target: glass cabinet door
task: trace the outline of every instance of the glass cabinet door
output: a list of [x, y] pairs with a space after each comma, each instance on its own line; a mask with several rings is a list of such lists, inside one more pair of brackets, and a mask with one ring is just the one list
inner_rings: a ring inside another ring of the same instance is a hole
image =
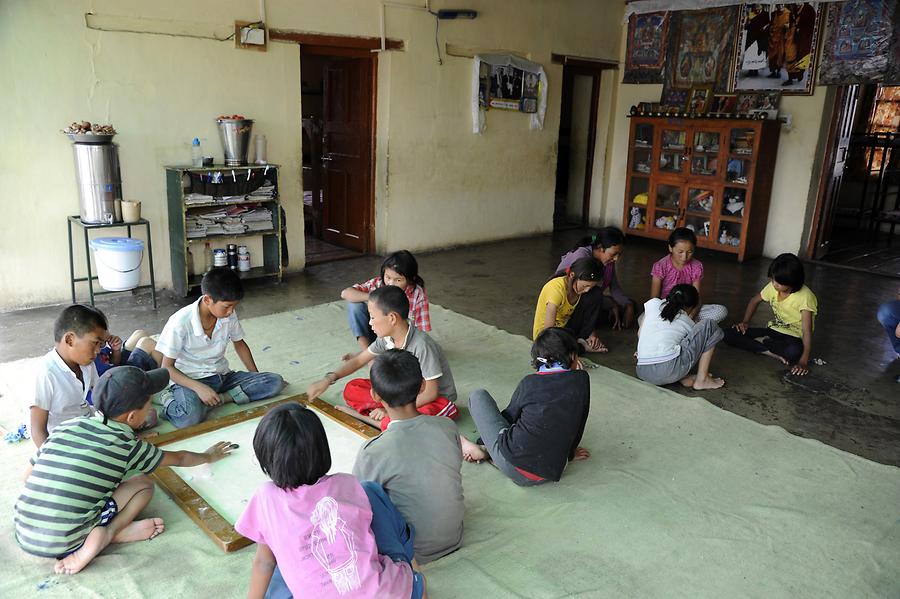
[[672, 230], [676, 227], [681, 207], [681, 187], [674, 185], [658, 183], [655, 188], [653, 216], [654, 220], [652, 228], [656, 230]]
[[720, 133], [713, 131], [695, 131], [691, 153], [692, 157], [691, 162], [691, 174], [705, 176], [717, 176], [719, 169], [718, 161], [720, 146]]
[[647, 174], [651, 173], [652, 157], [652, 152], [654, 136], [654, 125], [647, 123], [640, 123], [635, 126], [634, 141], [631, 150], [631, 154], [632, 173]]
[[649, 198], [649, 177], [638, 175], [634, 175], [630, 177], [629, 191], [630, 195], [628, 205], [629, 203], [628, 229], [633, 230], [644, 230], [646, 227]]
[[676, 173], [683, 173], [686, 160], [686, 146], [687, 134], [685, 130], [666, 129], [662, 129], [661, 144], [659, 163], [659, 170], [663, 172]]
[[695, 186], [689, 186], [687, 190], [687, 202], [684, 215], [684, 226], [693, 230], [698, 238], [707, 238], [711, 235], [712, 215], [716, 205], [716, 193], [714, 189]]

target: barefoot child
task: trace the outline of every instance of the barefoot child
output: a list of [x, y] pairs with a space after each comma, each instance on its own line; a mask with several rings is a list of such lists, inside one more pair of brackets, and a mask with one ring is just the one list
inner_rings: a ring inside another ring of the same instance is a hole
[[[242, 404], [269, 398], [279, 394], [285, 386], [283, 378], [276, 373], [259, 372], [235, 311], [244, 294], [243, 286], [237, 274], [228, 268], [214, 268], [204, 275], [201, 282], [202, 295], [197, 301], [179, 310], [169, 318], [159, 338], [157, 349], [163, 356], [162, 366], [169, 371], [173, 385], [162, 396], [165, 417], [178, 429], [203, 422], [212, 409], [227, 402]], [[228, 342], [233, 343], [234, 349], [247, 371], [243, 372], [232, 371], [224, 355]]]
[[567, 329], [587, 351], [598, 351], [599, 339], [592, 333], [593, 325], [588, 324], [595, 321], [597, 310], [579, 312], [580, 317], [576, 317], [577, 308], [583, 298], [601, 283], [603, 272], [601, 265], [592, 258], [581, 258], [568, 267], [564, 274], [550, 279], [541, 290], [535, 310], [533, 326], [533, 338], [536, 339], [540, 332], [546, 328], [557, 327]]
[[[750, 299], [741, 322], [725, 332], [725, 341], [730, 345], [774, 358], [786, 365], [793, 365], [790, 372], [795, 375], [807, 375], [810, 356], [815, 316], [817, 312], [817, 299], [814, 293], [804, 285], [805, 275], [801, 261], [794, 254], [786, 253], [776, 257], [769, 266], [768, 275], [770, 282], [761, 292]], [[775, 318], [767, 324], [767, 328], [750, 327], [750, 321], [758, 306], [764, 301], [770, 304]]]
[[372, 481], [382, 486], [405, 519], [415, 528], [415, 555], [418, 562], [424, 564], [448, 554], [460, 547], [463, 533], [464, 500], [461, 473], [462, 458], [458, 430], [455, 424], [447, 418], [424, 416], [417, 411], [415, 401], [425, 384], [417, 358], [407, 351], [392, 349], [376, 357], [370, 369], [372, 399], [380, 403], [390, 418], [390, 424], [381, 435], [367, 442], [359, 451], [352, 472], [360, 480]]
[[425, 289], [425, 283], [418, 273], [418, 265], [416, 259], [409, 251], [401, 250], [387, 256], [381, 265], [380, 276], [344, 289], [340, 297], [348, 302], [348, 315], [351, 331], [358, 342], [361, 350], [365, 350], [376, 340], [376, 335], [369, 324], [369, 315], [367, 309], [368, 296], [370, 292], [385, 285], [393, 285], [405, 291], [410, 306], [409, 317], [415, 327], [424, 332], [431, 331], [429, 304]]
[[580, 259], [591, 258], [598, 262], [602, 269], [600, 283], [583, 297], [576, 307], [572, 315], [572, 326], [567, 327], [575, 334], [576, 338], [584, 340], [588, 347], [588, 351], [606, 353], [609, 349], [599, 340], [599, 330], [605, 314], [612, 321], [614, 330], [631, 327], [634, 317], [634, 303], [621, 289], [616, 274], [616, 263], [623, 253], [625, 238], [623, 233], [617, 227], [603, 227], [594, 234], [578, 241], [573, 250], [562, 256], [553, 277], [560, 277]]
[[[654, 297], [644, 303], [644, 319], [638, 332], [637, 365], [637, 378], [655, 385], [668, 385], [678, 380], [686, 387], [697, 389], [717, 389], [726, 383], [724, 381], [709, 374], [709, 366], [718, 343], [722, 340], [722, 329], [712, 320], [693, 321], [688, 314], [700, 304], [700, 295], [694, 285], [675, 285], [664, 300]], [[689, 375], [696, 366], [697, 376]]]
[[574, 337], [566, 330], [554, 327], [543, 330], [534, 341], [531, 352], [533, 365], [538, 373], [526, 376], [518, 385], [507, 408], [501, 412], [487, 390], [477, 390], [470, 396], [469, 409], [484, 445], [478, 445], [460, 436], [464, 458], [468, 461], [481, 461], [490, 457], [494, 465], [517, 485], [531, 486], [559, 480], [569, 461], [587, 459], [590, 453], [579, 446], [588, 416], [590, 399], [589, 376], [582, 368], [577, 357], [578, 345]]
[[[343, 361], [336, 371], [326, 373], [325, 377], [309, 386], [307, 393], [310, 399], [317, 398], [331, 385], [341, 378], [351, 374], [370, 362], [378, 355], [396, 347], [410, 352], [418, 359], [425, 382], [423, 389], [416, 397], [416, 409], [423, 414], [433, 416], [444, 416], [456, 420], [459, 411], [454, 403], [456, 399], [456, 389], [448, 363], [441, 348], [428, 334], [417, 329], [407, 321], [409, 306], [406, 294], [398, 287], [388, 285], [374, 290], [369, 294], [368, 309], [370, 316], [370, 325], [379, 337], [367, 349]], [[372, 386], [368, 379], [354, 379], [347, 384], [343, 392], [345, 403], [375, 426], [386, 429], [390, 419], [382, 405], [371, 397]]]
[[15, 505], [16, 540], [25, 551], [37, 556], [58, 558], [54, 571], [60, 574], [75, 574], [81, 570], [109, 544], [151, 539], [164, 531], [164, 521], [159, 518], [135, 519], [151, 500], [155, 484], [146, 476], [160, 466], [189, 467], [216, 461], [228, 454], [232, 444], [219, 442], [204, 453], [163, 451], [135, 437], [135, 430], [143, 423], [152, 407], [150, 396], [164, 388], [169, 380], [168, 371], [161, 369], [144, 372], [130, 365], [109, 370], [97, 381], [94, 396], [99, 414], [91, 417], [78, 417], [57, 426], [32, 459], [23, 491]]
[[273, 409], [262, 418], [253, 438], [254, 453], [263, 472], [272, 479], [257, 490], [234, 526], [237, 531], [257, 544], [247, 596], [251, 599], [298, 597], [336, 598], [343, 597], [377, 597], [387, 599], [417, 599], [424, 596], [424, 581], [413, 558], [413, 532], [379, 485], [369, 482], [361, 484], [349, 473], [326, 474], [332, 466], [327, 436], [320, 420], [312, 411], [297, 403], [287, 403]]
[[[702, 263], [693, 257], [696, 249], [697, 241], [696, 235], [692, 230], [685, 227], [678, 227], [670, 234], [668, 242], [669, 255], [654, 263], [651, 270], [651, 298], [665, 298], [676, 285], [683, 284], [693, 285], [700, 294], [704, 271]], [[727, 317], [727, 309], [724, 305], [712, 304], [698, 304], [699, 312], [695, 310], [689, 316], [698, 321], [706, 319], [719, 323]]]

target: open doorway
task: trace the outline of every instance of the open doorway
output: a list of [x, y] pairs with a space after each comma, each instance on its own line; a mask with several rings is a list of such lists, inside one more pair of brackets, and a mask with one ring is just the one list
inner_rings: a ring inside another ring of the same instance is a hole
[[374, 251], [374, 207], [375, 85], [377, 55], [366, 49], [301, 44], [301, 51], [302, 175], [304, 198], [304, 226], [306, 245], [306, 264], [312, 264], [353, 257]]
[[884, 86], [872, 84], [845, 86], [837, 89], [823, 168], [807, 254], [809, 258], [845, 267], [900, 277], [900, 143], [900, 86]]
[[591, 190], [596, 140], [601, 78], [603, 70], [616, 67], [614, 64], [588, 59], [553, 55], [553, 61], [563, 63], [563, 75], [553, 220], [553, 230], [588, 227], [589, 221]]

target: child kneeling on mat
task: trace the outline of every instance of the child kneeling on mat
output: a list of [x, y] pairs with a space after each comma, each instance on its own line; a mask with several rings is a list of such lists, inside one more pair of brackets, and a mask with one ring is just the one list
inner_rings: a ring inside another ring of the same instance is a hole
[[297, 403], [287, 403], [273, 409], [262, 418], [253, 438], [253, 449], [261, 469], [271, 479], [258, 489], [235, 524], [235, 530], [257, 544], [247, 596], [252, 599], [286, 599], [293, 596], [302, 597], [337, 598], [342, 596], [402, 599], [424, 597], [424, 577], [413, 569], [418, 567], [413, 557], [414, 533], [379, 485], [371, 482], [361, 483], [347, 473], [326, 474], [331, 468], [331, 456], [327, 436], [320, 420], [311, 410]]
[[534, 341], [531, 352], [533, 365], [537, 373], [526, 376], [518, 385], [507, 408], [501, 412], [490, 394], [484, 389], [476, 390], [469, 398], [469, 409], [483, 444], [478, 445], [461, 436], [463, 456], [468, 462], [479, 462], [488, 458], [507, 476], [519, 486], [532, 486], [551, 481], [559, 481], [569, 461], [587, 459], [590, 454], [585, 448], [579, 446], [588, 416], [590, 400], [589, 376], [582, 368], [578, 356], [578, 344], [572, 334], [562, 328], [552, 327], [542, 331]]
[[[705, 319], [695, 323], [688, 314], [699, 305], [699, 293], [693, 285], [680, 284], [673, 287], [665, 299], [653, 298], [644, 303], [644, 317], [639, 331], [636, 374], [640, 379], [655, 385], [665, 385], [680, 381], [682, 385], [699, 390], [720, 388], [726, 383], [723, 379], [714, 377], [708, 372], [716, 344], [723, 339], [723, 333], [714, 320]], [[689, 375], [696, 365], [697, 375]]]
[[[159, 338], [156, 348], [163, 356], [162, 366], [169, 370], [173, 384], [162, 396], [165, 417], [178, 429], [202, 422], [213, 408], [228, 402], [243, 404], [272, 397], [280, 393], [285, 385], [283, 378], [275, 373], [259, 372], [235, 311], [244, 294], [243, 286], [237, 274], [228, 268], [214, 268], [204, 275], [201, 282], [202, 295], [197, 301], [179, 310], [169, 318]], [[228, 342], [232, 342], [236, 353], [248, 372], [232, 371], [224, 355]]]
[[[423, 389], [416, 397], [416, 408], [421, 414], [457, 419], [459, 412], [454, 402], [457, 394], [451, 371], [441, 348], [428, 334], [417, 329], [408, 322], [409, 302], [403, 290], [394, 286], [385, 286], [374, 290], [369, 294], [368, 309], [370, 316], [370, 324], [378, 337], [367, 349], [345, 360], [335, 371], [326, 373], [325, 377], [309, 386], [307, 393], [310, 399], [315, 399], [339, 379], [356, 371], [373, 360], [376, 356], [394, 348], [406, 350], [418, 359], [425, 382]], [[382, 405], [371, 397], [372, 384], [368, 379], [354, 379], [347, 384], [343, 393], [346, 404], [355, 411], [354, 415], [383, 430], [387, 428], [390, 418]]]
[[99, 379], [94, 390], [94, 398], [99, 414], [71, 419], [56, 427], [31, 461], [24, 488], [15, 505], [16, 540], [25, 551], [36, 556], [58, 558], [54, 570], [59, 574], [74, 574], [85, 568], [109, 543], [124, 543], [151, 539], [165, 531], [162, 518], [135, 519], [151, 500], [155, 484], [146, 475], [163, 466], [187, 467], [215, 462], [229, 453], [233, 446], [227, 442], [217, 443], [203, 453], [183, 451], [164, 451], [136, 437], [135, 430], [144, 423], [152, 407], [151, 395], [163, 389], [169, 381], [169, 373], [163, 368], [145, 372], [134, 366], [122, 366], [110, 370]]
[[352, 472], [359, 480], [370, 480], [382, 485], [400, 512], [416, 530], [415, 555], [420, 563], [425, 564], [460, 548], [463, 534], [464, 501], [461, 474], [462, 459], [458, 429], [450, 419], [421, 415], [416, 408], [416, 399], [425, 384], [418, 361], [411, 353], [393, 348], [376, 357], [370, 369], [372, 398], [383, 406], [391, 420], [386, 430], [379, 436], [368, 441], [359, 451]]

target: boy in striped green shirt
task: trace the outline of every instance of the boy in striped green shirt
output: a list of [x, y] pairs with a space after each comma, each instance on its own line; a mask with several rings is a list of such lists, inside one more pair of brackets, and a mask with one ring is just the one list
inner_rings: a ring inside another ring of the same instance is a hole
[[16, 542], [27, 552], [37, 556], [58, 558], [54, 570], [60, 574], [74, 574], [81, 570], [109, 544], [151, 539], [163, 532], [165, 524], [161, 518], [135, 519], [152, 497], [155, 485], [147, 475], [160, 466], [193, 466], [214, 462], [226, 456], [233, 447], [229, 442], [219, 442], [203, 453], [183, 451], [167, 452], [137, 438], [134, 431], [143, 424], [151, 407], [150, 396], [166, 387], [169, 379], [168, 371], [162, 368], [145, 372], [133, 366], [123, 366], [109, 370], [98, 380], [93, 393], [94, 403], [100, 413], [94, 416], [74, 418], [56, 427], [32, 460], [23, 491], [15, 505]]

